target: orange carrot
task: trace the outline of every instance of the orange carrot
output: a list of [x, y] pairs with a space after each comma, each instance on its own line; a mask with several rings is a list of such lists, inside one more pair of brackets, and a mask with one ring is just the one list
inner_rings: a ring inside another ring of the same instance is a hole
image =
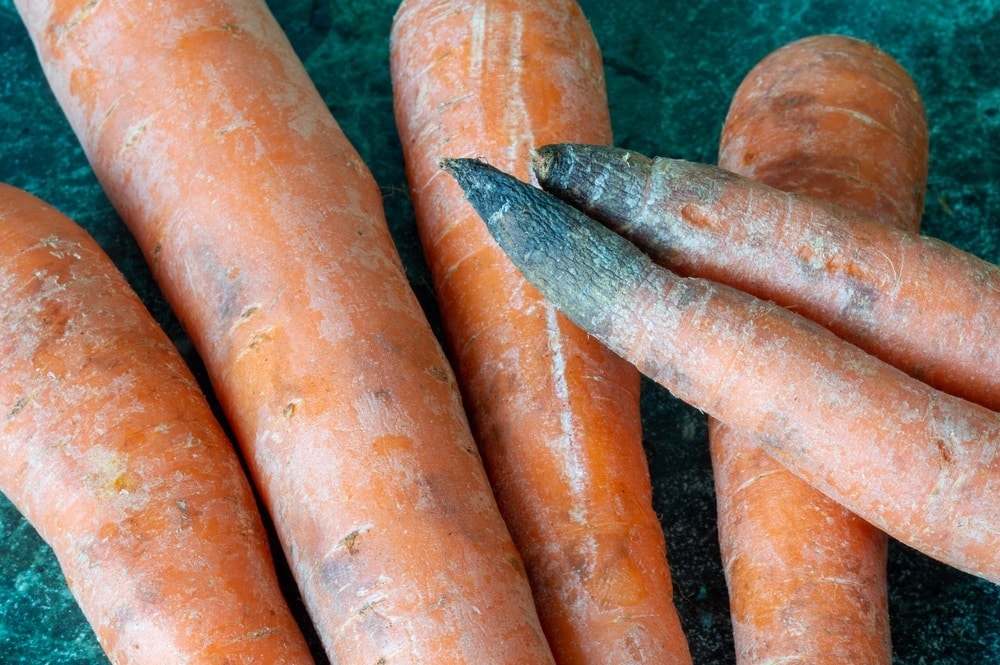
[[551, 195], [476, 160], [448, 160], [444, 165], [457, 179], [499, 243], [526, 277], [564, 314], [686, 402], [729, 425], [755, 436], [766, 450], [805, 481], [897, 539], [945, 563], [994, 582], [1000, 581], [1000, 419], [995, 411], [935, 389], [859, 349], [818, 324], [773, 303], [709, 280], [680, 277], [655, 263], [631, 242]]
[[996, 410], [1000, 408], [1000, 354], [994, 352], [1000, 340], [1000, 268], [944, 242], [896, 228], [871, 217], [804, 195], [784, 192], [751, 179], [709, 165], [663, 158], [651, 159], [634, 152], [604, 146], [556, 145], [537, 149], [535, 174], [544, 187], [628, 238], [658, 262], [679, 274], [715, 280], [789, 307], [932, 386]]
[[179, 353], [93, 239], [69, 219], [30, 194], [8, 185], [0, 185], [0, 396], [4, 415], [0, 429], [0, 488], [54, 551], [72, 592], [112, 663], [179, 663], [304, 664], [313, 662], [305, 641], [281, 593], [261, 519], [239, 460]]
[[397, 11], [391, 37], [391, 65], [397, 118], [420, 235], [434, 282], [449, 348], [469, 413], [500, 507], [525, 562], [543, 626], [558, 663], [689, 663], [691, 658], [676, 610], [662, 527], [652, 507], [650, 477], [642, 444], [638, 372], [557, 313], [519, 274], [495, 243], [452, 179], [440, 177], [437, 161], [447, 154], [478, 156], [527, 178], [530, 150], [541, 141], [570, 140], [610, 143], [611, 132], [600, 53], [588, 23], [574, 0], [550, 0], [528, 3], [509, 0], [404, 0]]
[[107, 194], [134, 235], [167, 299], [192, 338], [270, 514], [309, 614], [332, 662], [373, 664], [401, 660], [458, 663], [552, 663], [523, 566], [494, 500], [447, 361], [406, 278], [385, 221], [380, 191], [365, 164], [340, 130], [265, 3], [255, 0], [171, 0], [155, 3], [19, 0], [16, 4], [34, 42], [47, 77]]
[[[751, 436], [710, 419], [709, 435], [717, 497], [720, 549], [728, 586], [737, 662], [886, 663], [892, 662], [886, 579], [887, 539], [882, 532], [815, 490], [774, 461]], [[927, 122], [915, 83], [894, 59], [867, 42], [839, 35], [819, 35], [795, 41], [775, 51], [751, 69], [735, 93], [722, 131], [719, 165], [783, 190], [813, 195], [906, 229], [916, 230], [921, 215], [928, 164]]]

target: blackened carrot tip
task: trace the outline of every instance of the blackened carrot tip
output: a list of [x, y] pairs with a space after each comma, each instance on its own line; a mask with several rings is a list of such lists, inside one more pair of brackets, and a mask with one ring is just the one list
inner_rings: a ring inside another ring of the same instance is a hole
[[628, 294], [652, 263], [634, 245], [576, 209], [552, 195], [480, 161], [472, 159], [449, 159], [442, 166], [454, 177], [496, 241], [527, 280], [573, 321], [589, 332], [600, 336], [600, 323], [606, 313]]

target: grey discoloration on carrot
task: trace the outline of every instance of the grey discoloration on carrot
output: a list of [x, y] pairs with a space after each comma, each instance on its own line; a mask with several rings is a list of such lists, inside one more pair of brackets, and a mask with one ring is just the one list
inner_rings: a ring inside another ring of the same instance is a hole
[[[803, 317], [734, 289], [700, 279], [682, 279], [655, 265], [620, 237], [599, 229], [599, 224], [566, 205], [556, 203], [514, 179], [503, 180], [494, 170], [453, 162], [445, 165], [460, 176], [463, 187], [501, 246], [530, 282], [581, 326], [687, 402], [724, 422], [758, 437], [771, 453], [803, 479], [898, 539], [949, 564], [991, 580], [1000, 580], [1000, 531], [995, 526], [1000, 509], [1000, 468], [996, 454], [1000, 433], [998, 414], [972, 403], [935, 390], [867, 354]], [[946, 457], [936, 442], [951, 439]]]
[[[597, 315], [609, 309], [612, 303], [618, 303], [641, 280], [650, 262], [632, 245], [607, 229], [597, 225], [582, 223], [586, 218], [583, 214], [541, 190], [530, 186], [480, 161], [472, 159], [445, 159], [440, 163], [463, 188], [470, 203], [482, 217], [499, 244], [509, 252], [514, 251], [523, 259], [517, 265], [530, 282], [540, 281], [542, 292], [557, 294], [551, 298], [574, 321], [592, 327], [600, 324]], [[521, 222], [527, 214], [536, 226], [531, 229]], [[591, 289], [579, 289], [580, 284], [588, 284]], [[582, 236], [577, 242], [571, 238]]]
[[[788, 193], [713, 166], [664, 158], [652, 159], [618, 148], [558, 144], [537, 149], [536, 176], [543, 187], [634, 242], [656, 261], [679, 274], [716, 280], [789, 307], [935, 387], [995, 409], [1000, 408], [1000, 355], [993, 352], [1000, 326], [1000, 293], [983, 285], [997, 282], [998, 267], [938, 240], [888, 226], [879, 220], [808, 197]], [[613, 189], [594, 187], [596, 181], [617, 183]], [[925, 336], [913, 336], [912, 330], [925, 330]]]

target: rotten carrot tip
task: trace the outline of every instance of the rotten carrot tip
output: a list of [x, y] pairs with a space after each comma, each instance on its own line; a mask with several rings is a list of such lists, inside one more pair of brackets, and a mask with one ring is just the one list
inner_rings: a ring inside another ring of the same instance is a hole
[[543, 190], [478, 160], [462, 158], [441, 160], [442, 167], [455, 179], [497, 243], [525, 278], [569, 318], [589, 332], [594, 333], [595, 323], [613, 302], [629, 291], [651, 262], [641, 251], [625, 239], [571, 205]]

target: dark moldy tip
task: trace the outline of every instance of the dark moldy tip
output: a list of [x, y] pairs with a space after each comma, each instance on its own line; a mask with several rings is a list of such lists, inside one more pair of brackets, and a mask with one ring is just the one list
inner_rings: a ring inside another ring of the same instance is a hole
[[527, 280], [574, 322], [593, 334], [606, 313], [622, 301], [651, 265], [651, 261], [632, 244], [575, 208], [552, 195], [478, 160], [462, 158], [440, 160], [441, 167], [454, 177], [496, 241]]

